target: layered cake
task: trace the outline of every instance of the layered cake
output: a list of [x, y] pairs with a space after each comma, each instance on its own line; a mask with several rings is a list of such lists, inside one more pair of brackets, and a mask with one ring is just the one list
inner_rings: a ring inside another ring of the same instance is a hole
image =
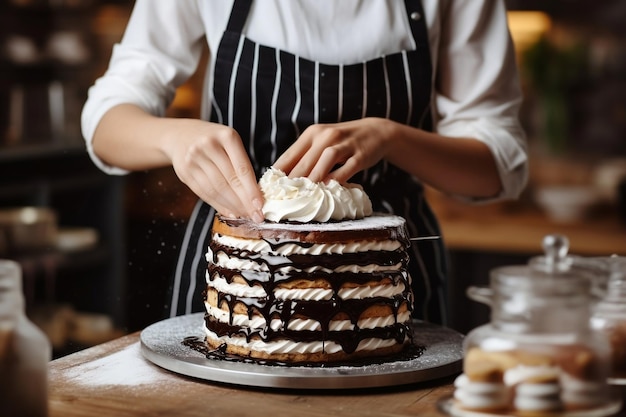
[[315, 184], [304, 178], [291, 179], [271, 168], [260, 181], [265, 197], [265, 223], [217, 216], [213, 224], [212, 238], [207, 255], [208, 265], [207, 275], [205, 329], [209, 347], [226, 353], [254, 359], [295, 363], [316, 363], [353, 360], [359, 358], [393, 354], [399, 352], [411, 343], [412, 292], [407, 267], [409, 242], [404, 219], [393, 215], [372, 213], [370, 201], [359, 186], [342, 186], [335, 182]]

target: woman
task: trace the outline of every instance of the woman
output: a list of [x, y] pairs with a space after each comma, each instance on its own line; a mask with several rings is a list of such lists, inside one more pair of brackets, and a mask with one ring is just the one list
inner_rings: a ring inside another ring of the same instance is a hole
[[[93, 85], [82, 115], [83, 131], [92, 160], [107, 173], [116, 174], [171, 165], [180, 179], [201, 199], [194, 211], [182, 245], [172, 289], [171, 316], [201, 310], [200, 292], [204, 282], [206, 241], [215, 211], [263, 222], [263, 198], [255, 179], [271, 164], [292, 176], [308, 176], [315, 181], [361, 182], [373, 201], [374, 210], [392, 212], [407, 217], [410, 233], [417, 235], [439, 234], [437, 222], [424, 199], [422, 183], [467, 200], [485, 201], [518, 197], [527, 179], [527, 159], [524, 138], [517, 116], [521, 98], [503, 1], [435, 0], [232, 0], [137, 0], [122, 42], [114, 48], [108, 72]], [[445, 324], [445, 294], [446, 258], [442, 241], [413, 244], [410, 265], [416, 300], [416, 317]], [[209, 54], [201, 120], [162, 118], [178, 87], [197, 69], [203, 42], [208, 42]]]

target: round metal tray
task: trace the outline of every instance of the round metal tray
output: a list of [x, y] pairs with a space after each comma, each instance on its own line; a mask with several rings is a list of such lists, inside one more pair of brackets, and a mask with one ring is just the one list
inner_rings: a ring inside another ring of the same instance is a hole
[[151, 325], [142, 331], [140, 337], [142, 354], [151, 362], [163, 368], [184, 375], [217, 382], [256, 387], [306, 389], [342, 389], [365, 388], [401, 385], [437, 379], [459, 373], [462, 367], [462, 345], [463, 335], [451, 329], [418, 321], [414, 322], [414, 345], [425, 348], [423, 354], [417, 358], [379, 363], [370, 365], [318, 367], [304, 366], [280, 366], [222, 360], [209, 359], [201, 353], [183, 344], [183, 339], [192, 336], [204, 339], [203, 322], [203, 312], [167, 319]]

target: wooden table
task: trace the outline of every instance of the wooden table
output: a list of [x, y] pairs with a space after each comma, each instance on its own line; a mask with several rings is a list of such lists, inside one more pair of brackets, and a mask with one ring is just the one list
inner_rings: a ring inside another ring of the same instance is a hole
[[182, 376], [157, 367], [143, 358], [140, 351], [139, 334], [135, 333], [95, 347], [52, 361], [50, 365], [50, 417], [135, 417], [139, 416], [210, 417], [226, 416], [275, 417], [289, 416], [308, 417], [348, 416], [361, 417], [443, 416], [437, 410], [437, 403], [441, 398], [451, 395], [453, 377], [406, 386], [361, 390], [322, 390], [316, 391], [256, 389], [207, 382]]

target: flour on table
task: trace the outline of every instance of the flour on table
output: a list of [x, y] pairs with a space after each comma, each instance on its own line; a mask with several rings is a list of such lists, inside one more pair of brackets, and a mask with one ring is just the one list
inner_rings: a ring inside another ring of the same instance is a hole
[[149, 362], [141, 355], [139, 343], [134, 343], [115, 353], [80, 366], [75, 367], [66, 371], [67, 378], [77, 384], [93, 386], [121, 385], [126, 386], [132, 386], [148, 384], [152, 385], [167, 380], [172, 377], [167, 373]]

